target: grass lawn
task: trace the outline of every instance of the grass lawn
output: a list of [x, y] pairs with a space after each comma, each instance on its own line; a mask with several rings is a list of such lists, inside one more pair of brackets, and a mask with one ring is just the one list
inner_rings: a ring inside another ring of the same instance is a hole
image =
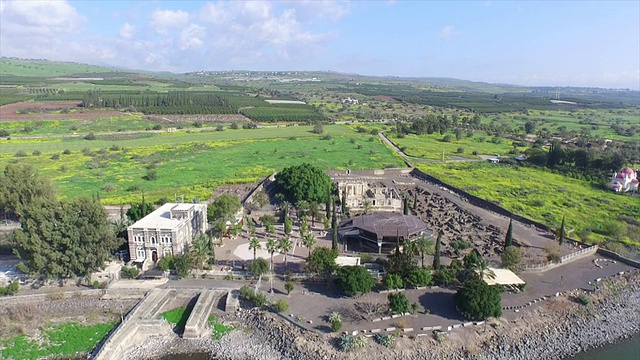
[[[445, 155], [445, 159], [449, 159], [453, 156], [478, 159], [478, 156], [473, 155], [473, 151], [477, 151], [480, 155], [493, 155], [497, 154], [503, 156], [508, 155], [510, 150], [514, 148], [512, 144], [514, 141], [504, 138], [500, 139], [500, 143], [496, 144], [491, 141], [493, 137], [483, 132], [475, 132], [472, 137], [468, 137], [465, 131], [461, 140], [456, 140], [454, 132], [448, 132], [443, 135], [438, 133], [418, 135], [408, 135], [403, 138], [398, 138], [393, 135], [390, 139], [400, 148], [405, 148], [404, 150], [407, 155], [435, 160], [441, 160], [443, 150]], [[450, 135], [452, 141], [448, 142], [443, 141], [444, 136]], [[526, 150], [526, 147], [517, 147], [519, 152]], [[457, 152], [461, 148], [464, 152]]]
[[[567, 228], [575, 229], [571, 236], [576, 238], [583, 231], [587, 229], [593, 232], [588, 238], [596, 242], [604, 240], [603, 233], [611, 222], [617, 222], [620, 215], [625, 215], [640, 220], [640, 199], [595, 188], [587, 181], [579, 180], [537, 169], [517, 166], [496, 165], [483, 162], [474, 163], [422, 164], [416, 166], [424, 172], [481, 198], [497, 203], [513, 212], [541, 222], [555, 228], [561, 223], [562, 216], [566, 216]], [[632, 243], [627, 237], [623, 242]]]
[[208, 319], [208, 323], [211, 328], [212, 328], [212, 337], [217, 340], [221, 339], [224, 335], [230, 332], [235, 329], [231, 326], [227, 326], [220, 323], [219, 320], [216, 315], [212, 314], [211, 314]]
[[[29, 136], [71, 134], [76, 133], [83, 134], [92, 132], [96, 133], [105, 132], [144, 130], [148, 128], [152, 128], [158, 123], [150, 121], [144, 119], [140, 114], [130, 116], [101, 118], [89, 121], [83, 120], [59, 120], [37, 121], [15, 121], [2, 123], [2, 129], [8, 131], [13, 136]], [[30, 128], [28, 132], [24, 132], [24, 128]], [[164, 124], [163, 128], [172, 127]], [[68, 116], [72, 118], [73, 114]]]
[[189, 317], [193, 309], [193, 306], [188, 306], [186, 307], [173, 309], [158, 315], [162, 318], [166, 319], [170, 324], [174, 325], [174, 332], [181, 334], [184, 332], [184, 328]]
[[34, 360], [46, 357], [56, 356], [75, 355], [80, 352], [89, 352], [97, 345], [116, 324], [111, 323], [86, 326], [75, 323], [69, 323], [60, 325], [51, 325], [40, 328], [39, 332], [42, 338], [42, 341], [33, 340], [23, 335], [4, 340], [0, 340], [0, 357], [9, 359], [20, 360]]
[[[368, 169], [403, 166], [402, 160], [376, 137], [358, 134], [347, 130], [352, 136], [336, 136], [328, 140], [316, 135], [305, 137], [283, 138], [206, 141], [195, 141], [164, 144], [159, 140], [167, 139], [173, 140], [171, 135], [140, 139], [141, 144], [158, 139], [157, 145], [140, 145], [135, 147], [107, 149], [86, 154], [75, 148], [67, 155], [55, 151], [59, 159], [51, 160], [52, 152], [17, 158], [12, 155], [0, 155], [0, 166], [13, 162], [31, 164], [43, 175], [51, 179], [61, 195], [70, 198], [80, 195], [91, 196], [99, 191], [103, 204], [126, 204], [139, 201], [141, 189], [145, 191], [145, 197], [150, 201], [166, 198], [173, 200], [175, 195], [184, 195], [186, 199], [208, 199], [215, 187], [225, 183], [248, 183], [257, 181], [282, 168], [304, 162], [310, 162], [323, 169]], [[221, 132], [185, 134], [179, 137], [191, 136], [206, 139], [205, 135], [218, 136], [262, 134], [260, 130], [228, 131]], [[45, 150], [49, 145], [58, 143], [29, 143], [34, 147], [42, 145]], [[152, 181], [144, 179], [151, 173], [155, 174]], [[283, 133], [296, 127], [278, 129]], [[336, 133], [340, 133], [340, 127], [335, 127]], [[82, 144], [94, 144], [85, 140]]]

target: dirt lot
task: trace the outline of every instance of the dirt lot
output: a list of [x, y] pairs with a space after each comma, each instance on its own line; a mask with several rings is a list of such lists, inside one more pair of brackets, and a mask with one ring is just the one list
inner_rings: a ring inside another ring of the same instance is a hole
[[[111, 117], [129, 116], [132, 114], [114, 110], [90, 110], [79, 107], [80, 101], [35, 101], [33, 102], [21, 102], [0, 106], [0, 122], [10, 121], [67, 120], [75, 119], [80, 120], [92, 120], [100, 118]], [[17, 114], [19, 110], [24, 110], [30, 113], [22, 114]], [[53, 113], [60, 110], [65, 111], [69, 111], [73, 110], [73, 112], [61, 113]]]

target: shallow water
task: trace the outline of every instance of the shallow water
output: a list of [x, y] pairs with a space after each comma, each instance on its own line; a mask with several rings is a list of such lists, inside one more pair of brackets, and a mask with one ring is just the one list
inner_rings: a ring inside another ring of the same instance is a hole
[[636, 360], [640, 359], [640, 334], [639, 334], [632, 338], [616, 344], [601, 348], [596, 349], [585, 353], [581, 353], [567, 360]]

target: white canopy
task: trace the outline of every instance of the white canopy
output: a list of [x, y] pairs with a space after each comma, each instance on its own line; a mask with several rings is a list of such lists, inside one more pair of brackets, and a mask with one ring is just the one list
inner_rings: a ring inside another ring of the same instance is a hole
[[525, 281], [520, 278], [514, 273], [510, 269], [505, 269], [489, 268], [495, 274], [495, 278], [489, 278], [485, 273], [483, 279], [488, 285], [516, 285], [525, 284]]

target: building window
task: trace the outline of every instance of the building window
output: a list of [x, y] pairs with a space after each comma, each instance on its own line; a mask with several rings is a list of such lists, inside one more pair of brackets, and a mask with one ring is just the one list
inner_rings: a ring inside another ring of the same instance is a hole
[[157, 244], [158, 242], [157, 243], [157, 238], [155, 236], [151, 236], [150, 238], [150, 242], [153, 244]]
[[144, 259], [146, 258], [145, 249], [142, 247], [138, 247], [136, 253], [136, 258], [139, 259]]
[[164, 248], [163, 253], [164, 256], [167, 256], [172, 254], [172, 249], [170, 248]]
[[144, 236], [141, 234], [139, 234], [135, 236], [134, 239], [135, 242], [141, 244], [144, 242]]
[[161, 238], [161, 243], [164, 244], [171, 244], [171, 236], [169, 235], [163, 235]]

